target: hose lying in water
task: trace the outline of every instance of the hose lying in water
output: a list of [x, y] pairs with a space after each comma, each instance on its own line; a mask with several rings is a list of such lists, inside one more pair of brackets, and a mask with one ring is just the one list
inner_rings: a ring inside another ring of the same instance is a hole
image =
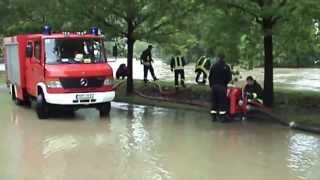
[[[135, 94], [143, 98], [145, 98], [151, 100], [155, 100], [169, 102], [173, 102], [173, 100], [167, 97], [169, 97], [174, 95], [177, 93], [174, 89], [174, 91], [167, 91], [163, 90], [163, 89], [160, 84], [154, 82], [153, 85], [154, 83], [157, 87], [161, 96], [162, 97], [156, 97], [147, 95], [141, 92], [135, 91], [134, 92]], [[175, 100], [174, 102], [183, 104], [199, 106], [200, 107], [209, 107], [209, 105], [208, 103], [204, 103], [199, 101], [185, 100]], [[113, 86], [113, 90], [117, 90], [118, 89], [127, 82], [124, 80], [119, 82]]]
[[175, 90], [167, 91], [163, 90], [162, 86], [158, 83], [154, 82], [151, 82], [151, 83], [156, 85], [158, 88], [159, 92], [161, 96], [172, 96], [177, 94], [177, 91]]
[[122, 86], [126, 81], [127, 80], [123, 80], [113, 85], [112, 89], [114, 90], [118, 90], [118, 88]]
[[266, 107], [261, 104], [257, 103], [252, 103], [252, 104], [254, 108], [252, 109], [255, 110], [270, 117], [275, 120], [279, 123], [285, 126], [287, 126], [293, 129], [305, 131], [315, 133], [320, 134], [320, 129], [319, 127], [315, 127], [301, 124], [299, 123], [294, 122], [296, 121], [291, 121], [285, 120], [277, 115], [278, 114], [273, 113], [271, 109]]
[[[150, 83], [156, 85], [157, 89], [158, 89], [161, 96], [169, 96], [176, 95], [177, 91], [176, 93], [176, 90], [167, 91], [163, 90], [162, 86], [159, 83], [153, 82]], [[113, 90], [116, 90], [124, 84], [127, 81], [123, 80], [119, 82], [113, 86]]]

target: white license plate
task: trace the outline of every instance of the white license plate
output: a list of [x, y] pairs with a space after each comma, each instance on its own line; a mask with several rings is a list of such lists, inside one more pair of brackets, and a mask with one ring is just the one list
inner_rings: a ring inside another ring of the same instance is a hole
[[76, 99], [79, 101], [88, 100], [92, 100], [94, 98], [94, 94], [78, 94], [77, 96], [76, 94]]

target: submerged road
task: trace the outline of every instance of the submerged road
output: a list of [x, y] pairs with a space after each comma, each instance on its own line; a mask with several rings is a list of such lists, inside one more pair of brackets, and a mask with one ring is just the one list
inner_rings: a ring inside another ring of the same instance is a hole
[[313, 134], [308, 134], [290, 130], [281, 126], [264, 122], [242, 122], [226, 124], [211, 123], [206, 112], [189, 111], [126, 104], [122, 103], [113, 103], [110, 118], [100, 119], [97, 111], [92, 109], [78, 111], [74, 117], [57, 117], [46, 120], [38, 120], [33, 109], [18, 107], [11, 103], [9, 96], [5, 92], [0, 92], [0, 180], [101, 180], [198, 180], [271, 180], [298, 180], [302, 179], [313, 180], [319, 180], [320, 174], [320, 137]]

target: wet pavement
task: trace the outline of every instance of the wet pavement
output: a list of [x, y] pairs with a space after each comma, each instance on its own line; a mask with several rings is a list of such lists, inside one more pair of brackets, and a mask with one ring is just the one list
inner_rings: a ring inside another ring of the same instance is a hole
[[8, 95], [0, 91], [0, 180], [103, 180], [107, 179], [114, 180], [200, 180], [271, 180], [298, 180], [302, 179], [313, 180], [318, 180], [320, 176], [320, 136], [290, 130], [279, 125], [256, 121], [239, 122], [227, 124], [211, 123], [207, 113], [198, 111], [169, 109], [154, 107], [131, 105], [123, 103], [113, 103], [110, 118], [100, 119], [96, 110], [92, 109], [78, 111], [74, 117], [58, 117], [39, 121], [33, 109], [18, 107], [12, 104]]

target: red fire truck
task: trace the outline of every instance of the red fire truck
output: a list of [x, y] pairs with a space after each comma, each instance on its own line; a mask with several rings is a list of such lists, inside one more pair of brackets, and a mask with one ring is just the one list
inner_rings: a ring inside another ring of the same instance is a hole
[[111, 107], [110, 102], [116, 97], [112, 87], [113, 83], [113, 70], [107, 62], [103, 40], [103, 36], [97, 33], [98, 31], [94, 28], [88, 33], [52, 33], [50, 27], [45, 27], [42, 34], [19, 35], [11, 37], [4, 38], [4, 53], [7, 75], [7, 82], [12, 98], [18, 105], [29, 104], [34, 100], [36, 103], [36, 111], [39, 118], [44, 119], [48, 118], [50, 112], [59, 107], [73, 111], [82, 108], [86, 108], [93, 107], [98, 109], [101, 116], [108, 116]]

